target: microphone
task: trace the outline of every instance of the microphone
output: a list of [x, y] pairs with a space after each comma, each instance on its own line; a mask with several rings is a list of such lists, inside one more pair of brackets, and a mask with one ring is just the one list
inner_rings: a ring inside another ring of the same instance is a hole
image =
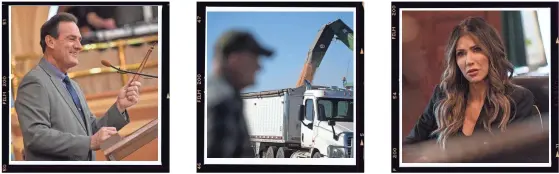
[[107, 61], [105, 60], [101, 60], [101, 64], [107, 67], [113, 68], [113, 69], [117, 70], [118, 73], [125, 74], [134, 74], [147, 77], [154, 78], [158, 78], [157, 76], [145, 74], [133, 72], [128, 71], [124, 70], [121, 69], [114, 66]]

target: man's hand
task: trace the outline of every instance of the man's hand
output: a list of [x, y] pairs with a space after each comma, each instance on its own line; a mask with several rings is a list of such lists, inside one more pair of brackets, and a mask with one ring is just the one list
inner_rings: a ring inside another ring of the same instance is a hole
[[100, 149], [100, 145], [106, 140], [112, 136], [118, 133], [115, 127], [102, 127], [101, 129], [92, 136], [91, 137], [90, 149], [95, 150], [95, 151]]
[[117, 99], [116, 103], [118, 109], [121, 113], [129, 107], [130, 107], [136, 104], [139, 100], [139, 88], [141, 87], [141, 83], [138, 81], [134, 81], [128, 85], [127, 85], [122, 88], [119, 93]]

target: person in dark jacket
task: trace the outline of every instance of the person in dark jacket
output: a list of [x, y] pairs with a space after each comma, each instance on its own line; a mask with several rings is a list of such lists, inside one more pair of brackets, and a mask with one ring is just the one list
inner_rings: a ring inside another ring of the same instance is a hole
[[410, 133], [404, 140], [404, 144], [412, 144], [428, 140], [435, 139], [444, 148], [448, 138], [455, 136], [470, 136], [476, 131], [491, 131], [495, 129], [505, 131], [508, 125], [532, 116], [532, 111], [534, 103], [534, 96], [530, 91], [511, 82], [513, 71], [513, 66], [507, 59], [504, 45], [496, 30], [480, 17], [469, 17], [456, 26], [452, 32], [446, 50], [446, 66], [440, 84], [437, 85], [427, 106]]
[[82, 35], [86, 35], [93, 31], [102, 30], [108, 30], [117, 28], [116, 22], [115, 17], [116, 19], [116, 13], [117, 7], [113, 6], [63, 6], [59, 8], [59, 12], [66, 12], [72, 14], [78, 18], [78, 22], [77, 24], [80, 29]]
[[213, 73], [208, 80], [207, 87], [207, 149], [207, 158], [254, 158], [255, 154], [251, 146], [248, 127], [246, 126], [243, 110], [243, 102], [240, 95], [240, 91], [249, 86], [254, 84], [256, 72], [260, 70], [259, 57], [261, 56], [270, 57], [274, 52], [261, 46], [250, 33], [244, 31], [234, 30], [226, 32], [219, 38], [215, 47], [214, 66]]

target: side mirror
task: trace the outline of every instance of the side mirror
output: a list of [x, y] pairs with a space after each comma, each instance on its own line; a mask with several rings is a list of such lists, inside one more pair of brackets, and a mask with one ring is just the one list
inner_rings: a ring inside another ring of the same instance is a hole
[[302, 121], [303, 121], [304, 117], [305, 106], [303, 105], [299, 105], [299, 120]]
[[328, 123], [329, 126], [335, 126], [336, 124], [334, 120], [329, 120]]

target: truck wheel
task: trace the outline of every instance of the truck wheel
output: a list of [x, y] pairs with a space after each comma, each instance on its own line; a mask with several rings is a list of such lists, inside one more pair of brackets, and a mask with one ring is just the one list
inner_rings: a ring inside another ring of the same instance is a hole
[[292, 154], [292, 150], [289, 149], [285, 147], [280, 147], [277, 152], [276, 158], [290, 158], [291, 154]]
[[313, 153], [312, 158], [321, 158], [321, 156], [320, 152], [317, 151]]
[[275, 158], [277, 150], [277, 147], [273, 146], [270, 146], [270, 148], [269, 146], [266, 154], [264, 158]]

